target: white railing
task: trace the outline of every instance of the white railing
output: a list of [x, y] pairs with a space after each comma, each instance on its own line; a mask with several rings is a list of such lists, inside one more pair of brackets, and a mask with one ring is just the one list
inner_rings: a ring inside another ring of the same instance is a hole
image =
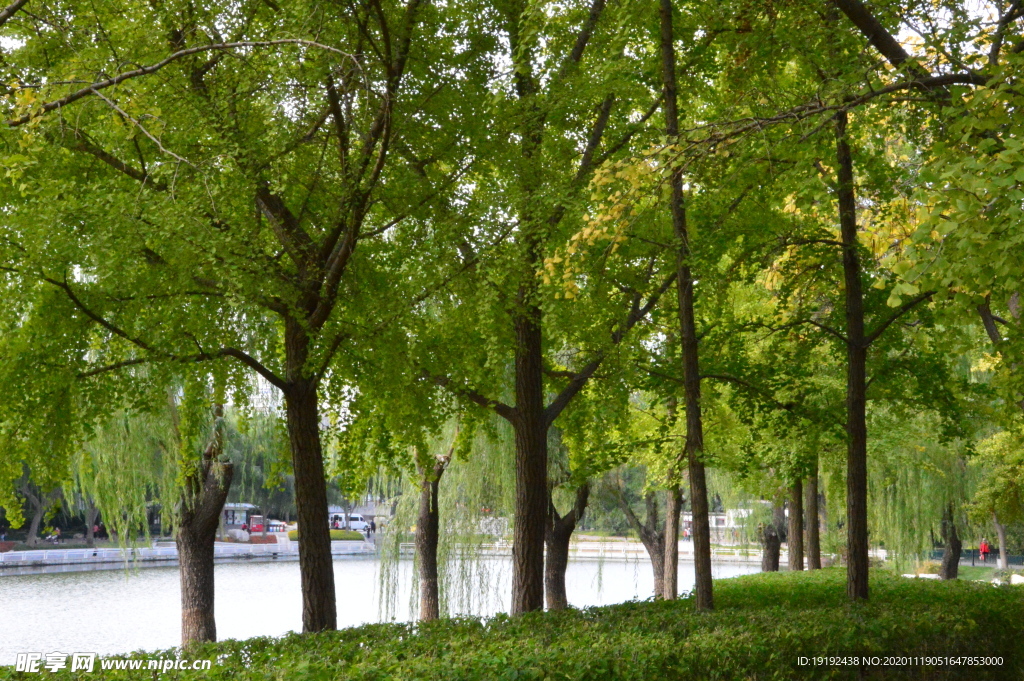
[[[175, 546], [160, 546], [156, 547], [73, 549], [58, 549], [0, 552], [0, 566], [58, 565], [139, 561], [144, 562], [159, 562], [176, 561], [179, 555]], [[288, 542], [277, 544], [236, 544], [216, 542], [214, 549], [214, 558], [275, 557], [289, 557], [298, 555], [298, 542]], [[358, 555], [374, 553], [376, 548], [368, 542], [335, 541], [331, 543], [332, 555]]]

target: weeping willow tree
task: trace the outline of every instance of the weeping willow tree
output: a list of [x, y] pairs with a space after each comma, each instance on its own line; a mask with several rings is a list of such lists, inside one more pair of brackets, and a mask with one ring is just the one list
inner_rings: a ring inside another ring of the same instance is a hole
[[161, 398], [133, 409], [123, 409], [100, 421], [74, 456], [74, 487], [82, 496], [91, 499], [122, 547], [134, 546], [140, 536], [148, 540], [151, 509], [160, 508], [162, 529], [173, 533], [177, 545], [181, 579], [182, 621], [182, 645], [217, 639], [214, 612], [214, 542], [223, 509], [234, 475], [234, 466], [224, 444], [230, 443], [235, 453], [250, 454], [272, 448], [278, 440], [272, 415], [262, 414], [257, 418], [247, 417], [245, 395], [239, 392], [233, 430], [227, 427], [224, 406], [227, 396], [223, 379], [197, 376], [184, 379], [178, 388], [168, 389]]
[[273, 409], [261, 408], [253, 410], [230, 409], [226, 421], [226, 437], [225, 450], [234, 467], [234, 479], [228, 500], [251, 502], [260, 508], [266, 516], [276, 514], [288, 521], [295, 515], [294, 494], [294, 480], [291, 469], [289, 447], [284, 420], [279, 412]]
[[[436, 554], [438, 606], [439, 615], [476, 614], [499, 609], [506, 576], [504, 561], [496, 557], [492, 547], [505, 542], [511, 529], [508, 521], [514, 507], [514, 448], [512, 428], [494, 416], [480, 424], [449, 422], [438, 435], [426, 440], [422, 451], [410, 453], [410, 463], [400, 478], [395, 514], [382, 533], [380, 573], [381, 618], [392, 619], [398, 615], [402, 579], [405, 573], [403, 560], [418, 528], [423, 477], [414, 470], [412, 460], [439, 461], [450, 456], [437, 487], [436, 505], [438, 525]], [[409, 571], [410, 595], [408, 610], [412, 618], [421, 617], [420, 573], [417, 555]]]
[[73, 455], [74, 487], [98, 509], [109, 532], [123, 546], [133, 546], [140, 535], [149, 538], [149, 511], [155, 505], [163, 505], [161, 491], [174, 489], [177, 471], [168, 452], [173, 433], [168, 415], [159, 411], [150, 413], [121, 410], [96, 426], [91, 435]]
[[872, 432], [877, 433], [870, 451], [869, 512], [873, 543], [884, 545], [888, 558], [901, 570], [926, 558], [940, 539], [946, 547], [942, 573], [945, 578], [955, 578], [962, 536], [968, 529], [967, 503], [977, 485], [977, 473], [968, 463], [969, 443], [962, 439], [945, 437], [937, 414], [926, 412], [909, 413], [880, 408], [872, 412]]

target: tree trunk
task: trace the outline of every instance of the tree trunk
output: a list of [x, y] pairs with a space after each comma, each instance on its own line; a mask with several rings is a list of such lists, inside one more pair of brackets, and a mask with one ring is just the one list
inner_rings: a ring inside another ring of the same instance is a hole
[[316, 388], [310, 380], [290, 385], [285, 395], [286, 417], [292, 456], [299, 539], [299, 553], [301, 588], [303, 605], [303, 632], [311, 632], [336, 628], [336, 599], [330, 539], [325, 475], [319, 429], [320, 425]]
[[86, 533], [85, 537], [87, 546], [91, 548], [95, 546], [95, 534], [93, 529], [96, 524], [96, 521], [99, 515], [99, 511], [96, 507], [92, 499], [88, 499], [85, 513], [86, 529]]
[[[678, 246], [677, 269], [677, 280], [687, 432], [685, 445], [689, 475], [694, 549], [696, 606], [698, 610], [713, 610], [713, 587], [711, 569], [710, 525], [705, 471], [701, 456], [703, 449], [703, 438], [700, 396], [699, 351], [694, 314], [694, 282], [689, 263], [691, 253], [683, 191], [683, 179], [681, 171], [676, 171], [670, 178], [672, 192], [670, 204], [674, 234]], [[679, 135], [679, 124], [672, 0], [660, 0], [660, 39], [666, 132], [670, 140]]]
[[233, 476], [233, 465], [218, 460], [223, 450], [223, 407], [216, 404], [214, 433], [198, 469], [189, 474], [183, 487], [180, 507], [181, 511], [176, 541], [179, 556], [182, 614], [181, 634], [183, 648], [199, 642], [216, 641], [216, 627], [214, 611], [214, 546], [217, 530]]
[[770, 522], [763, 525], [761, 533], [762, 555], [762, 562], [761, 566], [762, 572], [779, 572], [781, 539], [774, 522]]
[[36, 546], [39, 542], [38, 531], [45, 511], [45, 507], [40, 498], [33, 494], [24, 494], [29, 500], [33, 509], [33, 513], [26, 536], [26, 544], [29, 546]]
[[416, 548], [419, 571], [420, 605], [419, 617], [421, 621], [429, 621], [438, 619], [440, 615], [437, 553], [439, 536], [439, 520], [438, 497], [440, 479], [445, 469], [445, 463], [438, 462], [429, 468], [420, 467], [420, 498], [416, 537]]
[[682, 495], [679, 487], [675, 486], [668, 490], [666, 507], [664, 551], [663, 586], [662, 597], [666, 600], [675, 600], [678, 595], [678, 580], [679, 532], [682, 503]]
[[998, 568], [1004, 570], [1008, 569], [1008, 558], [1006, 542], [1006, 535], [1005, 526], [999, 522], [997, 516], [993, 513], [993, 520], [999, 544], [999, 549]]
[[645, 498], [646, 512], [645, 522], [641, 524], [619, 488], [617, 492], [617, 498], [630, 524], [637, 533], [649, 555], [652, 567], [654, 582], [654, 592], [655, 598], [662, 598], [664, 591], [664, 549], [665, 545], [663, 532], [659, 531], [657, 500], [654, 492], [648, 492]]
[[807, 569], [812, 570], [821, 569], [820, 532], [818, 493], [818, 462], [816, 456], [815, 458], [813, 470], [807, 481], [805, 492], [805, 518]]
[[851, 600], [869, 599], [868, 578], [867, 473], [866, 378], [866, 359], [867, 349], [865, 340], [861, 269], [859, 260], [852, 155], [846, 138], [847, 114], [842, 110], [836, 116], [836, 140], [838, 171], [837, 188], [844, 268], [847, 365], [846, 425], [847, 441], [847, 548], [848, 556], [847, 593]]
[[958, 576], [958, 569], [962, 548], [962, 542], [958, 535], [951, 503], [944, 510], [941, 528], [941, 533], [945, 544], [940, 572], [940, 577], [945, 580], [955, 580]]
[[20, 484], [20, 491], [29, 502], [32, 509], [32, 514], [26, 538], [26, 545], [35, 546], [39, 543], [38, 533], [47, 509], [61, 496], [61, 489], [55, 489], [44, 495], [41, 490], [34, 489], [29, 481], [27, 467]]
[[802, 481], [797, 477], [791, 486], [788, 528], [788, 562], [790, 571], [800, 571], [804, 570], [803, 521], [803, 488]]
[[581, 521], [587, 505], [590, 491], [589, 483], [584, 483], [577, 491], [574, 507], [564, 516], [559, 516], [552, 500], [549, 506], [549, 519], [546, 530], [545, 541], [546, 546], [545, 563], [545, 592], [547, 608], [551, 610], [562, 610], [568, 607], [565, 581], [570, 541], [577, 524]]
[[545, 529], [548, 518], [547, 460], [547, 426], [544, 411], [540, 309], [531, 304], [526, 311], [515, 318], [515, 374], [516, 414], [514, 419], [516, 479], [515, 514], [513, 538], [513, 569], [511, 614], [515, 615], [542, 609], [544, 605], [544, 555]]

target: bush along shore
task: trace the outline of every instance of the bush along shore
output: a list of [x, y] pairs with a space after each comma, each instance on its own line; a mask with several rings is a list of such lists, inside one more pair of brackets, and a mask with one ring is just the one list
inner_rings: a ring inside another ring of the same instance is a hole
[[[337, 530], [334, 529], [330, 530], [330, 541], [365, 541], [364, 535], [357, 531], [353, 530]], [[292, 541], [299, 541], [299, 535], [298, 530], [292, 530], [287, 533], [288, 538]]]
[[[485, 619], [459, 618], [424, 624], [377, 624], [323, 633], [203, 644], [183, 654], [176, 650], [135, 654], [139, 658], [212, 659], [211, 671], [168, 671], [157, 675], [161, 679], [271, 679], [485, 681], [516, 680], [815, 679], [1024, 679], [1024, 587], [997, 587], [981, 582], [913, 580], [873, 569], [870, 602], [849, 604], [845, 591], [845, 569], [829, 569], [812, 572], [759, 574], [716, 582], [716, 612], [696, 613], [691, 600], [633, 602], [605, 607]], [[150, 671], [103, 671], [97, 661], [96, 671], [77, 674], [82, 679], [158, 678]], [[8, 667], [0, 671], [0, 678], [30, 678]]]

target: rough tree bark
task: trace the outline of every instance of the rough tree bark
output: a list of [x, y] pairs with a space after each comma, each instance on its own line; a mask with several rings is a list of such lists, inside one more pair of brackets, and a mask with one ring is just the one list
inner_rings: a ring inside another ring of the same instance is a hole
[[675, 486], [669, 489], [666, 502], [665, 539], [662, 598], [666, 600], [675, 600], [678, 595], [678, 567], [680, 523], [680, 518], [682, 506], [682, 494], [679, 486]]
[[944, 510], [941, 525], [941, 533], [944, 543], [944, 549], [940, 571], [940, 577], [945, 580], [955, 580], [958, 576], [958, 569], [962, 548], [962, 542], [958, 535], [953, 512], [952, 504], [948, 504]]
[[565, 580], [565, 576], [568, 560], [569, 546], [572, 534], [582, 518], [588, 503], [590, 488], [589, 481], [577, 488], [575, 502], [572, 509], [560, 517], [553, 502], [549, 496], [549, 517], [545, 538], [546, 549], [545, 562], [545, 593], [547, 608], [551, 610], [562, 610], [568, 607]]
[[515, 615], [542, 609], [544, 594], [544, 542], [548, 511], [547, 482], [548, 448], [544, 403], [542, 339], [539, 308], [531, 304], [526, 312], [515, 320], [515, 373], [516, 417], [512, 422], [514, 430], [516, 474], [515, 519], [513, 534], [513, 581], [511, 613]]
[[805, 491], [805, 514], [806, 520], [805, 524], [806, 538], [807, 570], [821, 569], [819, 501], [818, 496], [818, 461], [815, 457], [812, 473], [808, 479]]
[[663, 598], [664, 591], [665, 537], [663, 530], [659, 528], [660, 524], [656, 494], [652, 491], [645, 496], [646, 515], [644, 523], [640, 522], [620, 488], [617, 492], [616, 497], [626, 516], [629, 523], [638, 534], [650, 557], [654, 580], [654, 592], [656, 598]]
[[[678, 298], [687, 432], [685, 447], [689, 475], [694, 553], [696, 606], [698, 610], [713, 610], [709, 509], [705, 469], [701, 457], [703, 449], [703, 431], [700, 398], [699, 349], [694, 313], [694, 282], [689, 263], [691, 252], [684, 198], [682, 172], [677, 170], [670, 178], [671, 190], [670, 204], [674, 234], [678, 245], [677, 268], [677, 294]], [[672, 0], [660, 0], [660, 39], [666, 132], [670, 140], [679, 135], [679, 121]]]
[[420, 495], [416, 537], [415, 539], [419, 574], [420, 602], [420, 612], [419, 617], [421, 621], [431, 621], [440, 618], [439, 582], [437, 553], [439, 537], [439, 510], [438, 506], [439, 484], [453, 453], [454, 443], [446, 456], [427, 463], [417, 465], [420, 476]]
[[864, 308], [858, 244], [852, 156], [847, 137], [847, 113], [840, 110], [835, 119], [836, 154], [838, 169], [837, 191], [843, 256], [847, 360], [846, 421], [847, 445], [847, 549], [848, 557], [847, 580], [847, 595], [852, 600], [865, 600], [869, 598], [868, 578], [867, 475], [866, 374], [867, 341], [865, 337]]
[[1008, 557], [1006, 545], [1006, 534], [1005, 525], [1000, 523], [996, 515], [993, 512], [993, 520], [999, 545], [999, 549], [998, 568], [1003, 570], [1008, 569]]
[[324, 467], [319, 430], [320, 426], [316, 387], [309, 381], [293, 382], [285, 393], [286, 420], [290, 443], [294, 475], [296, 514], [300, 535], [299, 544], [300, 577], [303, 607], [303, 630], [309, 632], [336, 628], [336, 601]]
[[213, 435], [198, 466], [187, 473], [181, 495], [176, 543], [178, 548], [182, 614], [181, 628], [182, 648], [199, 642], [216, 641], [216, 626], [214, 612], [214, 545], [218, 526], [233, 477], [233, 465], [219, 460], [223, 450], [223, 406], [215, 405], [215, 421]]
[[804, 569], [803, 522], [803, 487], [801, 479], [797, 478], [793, 483], [790, 490], [788, 530], [788, 544], [787, 548], [789, 569], [793, 571], [800, 571]]

